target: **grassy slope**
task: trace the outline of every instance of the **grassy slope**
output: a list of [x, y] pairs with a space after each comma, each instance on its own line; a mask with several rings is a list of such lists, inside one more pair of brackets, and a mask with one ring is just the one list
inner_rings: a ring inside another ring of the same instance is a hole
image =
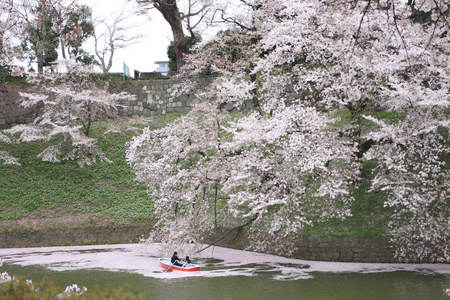
[[[6, 149], [15, 156], [20, 158], [22, 166], [10, 166], [0, 165], [0, 171], [2, 175], [0, 179], [0, 222], [7, 220], [21, 220], [32, 217], [44, 220], [54, 215], [65, 216], [95, 216], [95, 220], [90, 220], [93, 224], [100, 219], [108, 220], [108, 224], [139, 224], [152, 222], [153, 200], [147, 195], [145, 185], [134, 181], [134, 175], [126, 163], [124, 154], [126, 141], [130, 140], [133, 134], [129, 131], [124, 134], [113, 133], [103, 136], [107, 123], [97, 123], [93, 130], [93, 135], [99, 137], [99, 144], [114, 163], [99, 163], [81, 168], [75, 163], [71, 161], [59, 163], [42, 162], [36, 156], [44, 147], [38, 143], [32, 143], [16, 145], [8, 145], [0, 144], [0, 150]], [[331, 236], [358, 236], [367, 237], [384, 235], [386, 228], [388, 213], [383, 207], [384, 195], [377, 192], [368, 193], [370, 173], [373, 166], [367, 162], [363, 170], [365, 178], [354, 191], [355, 201], [352, 208], [353, 216], [343, 221], [334, 220], [305, 229], [302, 235]], [[172, 120], [175, 116], [169, 117], [153, 118], [148, 125], [156, 128]]]
[[302, 234], [305, 236], [334, 236], [345, 237], [349, 236], [358, 237], [380, 237], [385, 236], [389, 217], [391, 209], [383, 206], [386, 196], [384, 192], [378, 190], [369, 192], [370, 186], [370, 181], [373, 176], [372, 171], [374, 166], [373, 162], [367, 162], [363, 164], [362, 175], [362, 180], [351, 190], [354, 200], [351, 210], [352, 216], [348, 217], [344, 220], [331, 220], [325, 223], [317, 223], [310, 227], [306, 227]]
[[[20, 159], [21, 166], [8, 166], [0, 164], [0, 221], [33, 218], [40, 218], [44, 219], [56, 216], [72, 216], [76, 215], [93, 216], [97, 219], [108, 219], [112, 222], [134, 224], [148, 223], [152, 220], [153, 202], [146, 192], [146, 187], [134, 180], [135, 177], [125, 160], [125, 143], [135, 134], [128, 130], [125, 134], [109, 133], [104, 137], [103, 133], [107, 126], [107, 123], [96, 123], [93, 129], [93, 136], [99, 137], [99, 145], [114, 163], [98, 163], [80, 168], [74, 161], [67, 161], [59, 163], [43, 162], [35, 156], [45, 147], [38, 142], [15, 145], [0, 144], [0, 150], [7, 150], [13, 155]], [[151, 126], [160, 126], [159, 124], [167, 122], [168, 118], [160, 118], [154, 120]]]
[[[371, 161], [364, 161], [361, 171], [361, 180], [349, 191], [354, 198], [351, 210], [352, 216], [348, 217], [344, 220], [331, 220], [325, 223], [315, 223], [314, 226], [306, 227], [302, 233], [305, 236], [337, 236], [344, 237], [348, 236], [361, 237], [378, 237], [385, 236], [387, 232], [389, 219], [393, 209], [384, 207], [384, 203], [387, 197], [386, 193], [379, 190], [370, 191], [371, 180], [374, 178], [373, 170], [375, 167], [375, 163]], [[339, 121], [333, 127], [337, 130], [347, 127], [351, 120], [350, 112], [346, 110], [341, 110], [334, 115]], [[402, 116], [397, 112], [374, 112], [373, 115], [387, 122], [395, 122]], [[361, 118], [361, 132], [362, 136], [374, 129], [374, 123]]]

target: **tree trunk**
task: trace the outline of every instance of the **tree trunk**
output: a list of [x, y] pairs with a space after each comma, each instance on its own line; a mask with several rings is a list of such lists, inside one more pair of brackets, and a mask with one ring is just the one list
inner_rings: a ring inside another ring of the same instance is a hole
[[187, 42], [184, 35], [182, 20], [177, 4], [176, 0], [155, 0], [153, 6], [160, 12], [171, 27], [172, 32], [174, 40], [174, 46], [176, 51], [176, 55], [177, 71], [184, 65], [184, 61], [183, 56], [187, 51]]
[[43, 52], [40, 52], [36, 53], [37, 64], [38, 74], [43, 74], [44, 68], [44, 56]]
[[60, 40], [61, 50], [62, 55], [63, 59], [66, 59], [66, 55], [65, 46], [62, 40]]

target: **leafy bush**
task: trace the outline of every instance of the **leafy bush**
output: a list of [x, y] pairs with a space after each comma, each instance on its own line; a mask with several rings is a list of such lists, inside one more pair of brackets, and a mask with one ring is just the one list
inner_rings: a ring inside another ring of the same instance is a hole
[[96, 299], [101, 300], [106, 299], [110, 300], [121, 299], [133, 300], [138, 299], [145, 299], [145, 296], [137, 293], [130, 290], [129, 286], [125, 286], [118, 289], [114, 289], [110, 287], [101, 288], [96, 285], [93, 291], [88, 291], [81, 294], [72, 291], [71, 287], [66, 288], [66, 292], [61, 291], [50, 281], [46, 277], [42, 281], [37, 283], [29, 281], [22, 277], [19, 277], [0, 284], [0, 299], [17, 300], [27, 299], [31, 300], [36, 299], [90, 299], [94, 300]]

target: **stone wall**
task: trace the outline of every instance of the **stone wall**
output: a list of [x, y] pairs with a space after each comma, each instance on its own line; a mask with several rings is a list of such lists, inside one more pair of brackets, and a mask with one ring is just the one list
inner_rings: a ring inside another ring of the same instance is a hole
[[354, 262], [379, 263], [391, 263], [396, 262], [394, 255], [394, 250], [390, 245], [387, 239], [383, 238], [367, 238], [345, 237], [302, 237], [296, 243], [297, 251], [293, 254], [297, 258], [309, 260], [331, 261]]
[[[124, 107], [119, 108], [118, 113], [121, 116], [144, 116], [144, 117], [164, 115], [168, 113], [186, 113], [192, 109], [192, 105], [200, 101], [195, 95], [207, 89], [213, 77], [205, 77], [198, 79], [194, 89], [181, 95], [174, 97], [170, 94], [173, 90], [173, 85], [179, 83], [181, 80], [159, 80], [137, 81], [113, 81], [100, 84], [110, 92], [115, 93], [127, 92], [136, 96], [136, 100], [120, 102]], [[36, 113], [35, 107], [24, 109], [19, 106], [21, 100], [19, 95], [19, 91], [28, 92], [33, 88], [28, 85], [8, 85], [4, 84], [0, 86], [0, 128], [8, 128], [14, 125], [30, 123], [34, 120]], [[236, 109], [232, 103], [229, 103], [223, 107], [228, 111], [232, 111]], [[248, 109], [251, 108], [249, 103], [247, 107], [243, 107]]]
[[33, 87], [23, 84], [12, 85], [0, 84], [0, 129], [4, 128], [8, 128], [12, 125], [19, 124], [25, 124], [30, 123], [34, 120], [36, 113], [35, 107], [25, 108], [20, 107], [20, 97], [19, 92], [33, 92]]
[[130, 243], [137, 243], [142, 236], [148, 236], [149, 228], [148, 226], [146, 227], [134, 227], [112, 228], [72, 229], [74, 230], [54, 230], [46, 232], [42, 231], [38, 231], [30, 232], [31, 231], [20, 232], [0, 233], [0, 248], [32, 247], [43, 246], [63, 246], [76, 245], [107, 244]]
[[[213, 79], [212, 77], [198, 78], [195, 88], [181, 95], [175, 96], [172, 95], [174, 84], [178, 84], [181, 80], [162, 80], [140, 81], [128, 81], [110, 82], [106, 83], [106, 87], [110, 93], [128, 92], [136, 96], [136, 100], [121, 102], [125, 107], [119, 109], [119, 116], [158, 116], [176, 112], [179, 113], [185, 113], [191, 110], [193, 105], [201, 101], [196, 95], [206, 90]], [[232, 111], [237, 108], [231, 103], [229, 103], [223, 107], [228, 111]], [[250, 109], [252, 104], [248, 103], [244, 109]]]
[[[136, 96], [136, 100], [129, 100], [120, 102], [126, 107], [119, 108], [119, 116], [143, 116], [145, 117], [165, 115], [167, 113], [177, 112], [180, 113], [186, 113], [192, 108], [191, 105], [198, 102], [194, 92], [189, 93], [175, 98], [171, 96], [172, 86], [175, 81], [169, 80], [153, 80], [151, 81], [133, 81], [111, 82], [106, 83], [106, 87], [110, 93], [114, 93], [127, 92]], [[207, 85], [207, 81], [200, 83], [200, 87]]]
[[[373, 263], [392, 263], [397, 262], [394, 256], [394, 249], [390, 244], [387, 238], [373, 238], [351, 237], [299, 237], [295, 243], [295, 250], [293, 254], [293, 258], [316, 261], [331, 261], [350, 262]], [[216, 234], [207, 238], [207, 242], [211, 243], [218, 241], [215, 245], [240, 249], [244, 249], [249, 245], [249, 241], [244, 231], [237, 232], [222, 228], [217, 230]]]
[[[374, 263], [393, 263], [398, 261], [394, 258], [394, 253], [386, 238], [378, 238], [334, 237], [301, 237], [296, 243], [297, 249], [293, 255], [294, 258], [317, 261], [332, 261], [351, 262]], [[0, 248], [25, 247], [48, 246], [62, 246], [96, 244], [135, 243], [139, 241], [141, 237], [148, 237], [149, 229], [148, 225], [144, 227], [109, 228], [76, 229], [70, 230], [55, 230], [47, 232], [28, 232], [0, 233]], [[241, 249], [247, 248], [248, 242], [244, 234], [240, 238], [224, 239], [216, 245], [220, 246]], [[221, 236], [221, 232], [216, 236]]]

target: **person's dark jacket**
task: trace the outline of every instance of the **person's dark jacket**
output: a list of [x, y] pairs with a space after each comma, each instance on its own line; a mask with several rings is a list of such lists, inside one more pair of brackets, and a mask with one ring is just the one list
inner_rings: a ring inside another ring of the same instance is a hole
[[182, 266], [182, 264], [178, 262], [180, 262], [180, 260], [177, 255], [174, 254], [171, 259], [171, 263], [174, 265], [178, 266]]

